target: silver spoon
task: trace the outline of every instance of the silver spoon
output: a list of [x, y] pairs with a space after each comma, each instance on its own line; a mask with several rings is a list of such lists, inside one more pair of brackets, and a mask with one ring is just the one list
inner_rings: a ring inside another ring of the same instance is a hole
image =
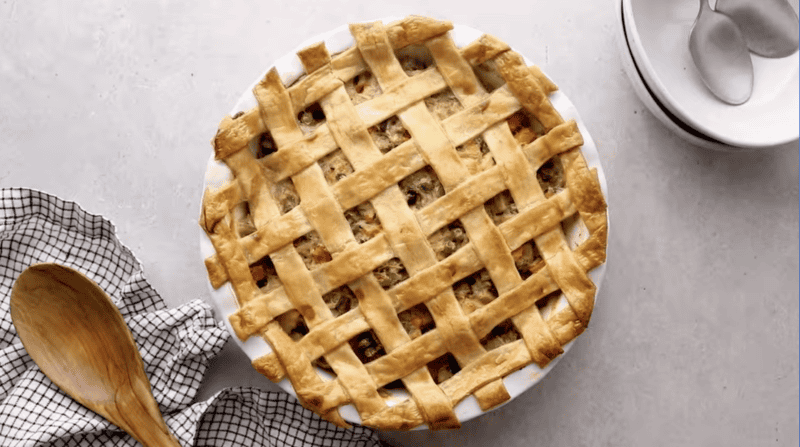
[[715, 10], [728, 15], [738, 26], [742, 32], [749, 48], [753, 53], [770, 58], [778, 58], [790, 55], [797, 51], [800, 41], [798, 17], [791, 5], [785, 0], [717, 0]]
[[732, 19], [711, 9], [707, 0], [700, 0], [700, 10], [690, 33], [689, 44], [690, 52], [704, 83], [713, 94], [726, 103], [736, 105], [746, 102], [752, 94], [754, 73], [751, 58], [742, 33]]

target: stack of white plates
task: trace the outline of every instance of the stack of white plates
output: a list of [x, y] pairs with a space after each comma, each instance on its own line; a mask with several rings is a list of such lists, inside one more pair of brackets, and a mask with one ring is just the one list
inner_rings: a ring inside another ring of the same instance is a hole
[[[699, 0], [616, 0], [616, 13], [618, 20], [618, 42], [624, 67], [637, 94], [648, 109], [667, 127], [685, 140], [703, 147], [726, 150], [735, 150], [767, 148], [797, 141], [800, 133], [800, 107], [798, 85], [799, 58], [797, 52], [787, 57], [770, 59], [751, 54], [754, 70], [754, 86], [751, 98], [742, 105], [735, 106], [719, 101], [704, 85], [690, 55], [688, 44], [689, 34], [700, 7]], [[796, 0], [792, 6], [797, 11]]]

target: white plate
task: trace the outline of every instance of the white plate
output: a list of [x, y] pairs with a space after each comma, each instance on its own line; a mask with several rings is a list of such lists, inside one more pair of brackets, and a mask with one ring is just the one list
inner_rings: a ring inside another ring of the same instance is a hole
[[742, 150], [742, 148], [728, 145], [710, 138], [682, 122], [673, 114], [654, 96], [653, 91], [646, 83], [642, 76], [641, 70], [634, 60], [628, 37], [629, 33], [626, 28], [626, 23], [622, 6], [622, 0], [616, 0], [615, 14], [617, 19], [617, 42], [622, 64], [635, 92], [647, 109], [668, 129], [684, 140], [698, 146], [710, 149], [730, 151]]
[[[295, 50], [276, 61], [274, 65], [287, 86], [297, 79], [304, 71], [296, 54], [300, 49], [323, 40], [332, 56], [354, 44], [348, 26], [344, 25], [329, 32], [315, 37], [297, 46]], [[209, 283], [211, 299], [219, 317], [223, 320], [234, 341], [251, 360], [272, 353], [271, 347], [260, 337], [252, 337], [243, 343], [235, 334], [228, 320], [229, 316], [238, 310], [236, 298], [229, 282], [218, 289], [213, 289]], [[558, 91], [551, 96], [551, 101], [564, 119], [575, 119], [584, 139], [583, 153], [589, 167], [597, 169], [603, 195], [608, 196], [607, 185], [596, 147], [573, 104], [562, 92]], [[539, 382], [558, 362], [573, 344], [574, 340], [564, 346], [564, 354], [549, 363], [544, 369], [532, 364], [505, 377], [503, 381], [512, 399]], [[212, 188], [225, 184], [232, 175], [225, 164], [214, 159], [212, 154], [208, 164], [203, 187]], [[460, 421], [464, 422], [484, 413], [471, 395], [454, 407]], [[454, 25], [451, 36], [458, 47], [464, 46], [484, 34], [468, 26]], [[245, 91], [231, 111], [231, 115], [254, 108], [257, 103], [252, 94], [252, 89], [261, 78], [259, 78]], [[349, 422], [359, 424], [361, 420], [355, 408], [350, 404], [339, 409], [342, 417]], [[201, 228], [201, 254], [204, 259], [215, 254], [213, 246], [205, 233]], [[588, 273], [599, 289], [606, 270], [605, 263]], [[567, 234], [572, 244], [580, 243], [586, 236], [577, 225]], [[296, 395], [289, 381], [285, 378], [277, 384], [292, 395]], [[405, 392], [394, 392], [398, 402], [406, 398]], [[557, 306], [567, 306], [566, 300], [563, 295]], [[388, 24], [397, 19], [385, 18], [383, 22]], [[319, 370], [321, 375], [328, 376], [325, 371]], [[424, 424], [415, 429], [427, 429]], [[533, 63], [525, 59], [528, 66]], [[264, 70], [265, 75], [271, 67]]]
[[[698, 0], [623, 0], [623, 8], [634, 60], [641, 70], [642, 76], [660, 102], [682, 121], [706, 135], [729, 145], [747, 148], [763, 148], [797, 141], [800, 131], [800, 118], [798, 53], [780, 59], [770, 59], [752, 55], [755, 76], [753, 94], [747, 102], [738, 106], [729, 105], [719, 100], [705, 87], [693, 62], [688, 49], [689, 34], [699, 9]], [[797, 11], [797, 0], [792, 5]]]

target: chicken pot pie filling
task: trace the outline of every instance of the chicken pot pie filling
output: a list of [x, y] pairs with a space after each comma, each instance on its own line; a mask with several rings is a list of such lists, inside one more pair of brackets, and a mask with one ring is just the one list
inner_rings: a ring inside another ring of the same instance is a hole
[[[205, 261], [212, 287], [231, 283], [239, 309], [228, 318], [238, 338], [263, 337], [273, 352], [253, 361], [253, 367], [275, 382], [288, 378], [302, 404], [338, 425], [348, 425], [338, 410], [345, 405], [355, 406], [362, 424], [382, 429], [409, 429], [424, 424], [433, 429], [459, 427], [454, 407], [469, 395], [486, 411], [510, 399], [502, 378], [530, 364], [544, 367], [563, 352], [563, 347], [586, 329], [592, 312], [597, 287], [586, 273], [604, 263], [607, 238], [606, 206], [596, 170], [588, 168], [581, 150], [583, 140], [575, 120], [564, 120], [547, 98], [558, 87], [505, 44], [489, 34], [459, 49], [450, 38], [451, 23], [414, 16], [386, 25], [380, 22], [350, 25], [355, 46], [332, 56], [322, 42], [297, 53], [306, 73], [287, 87], [274, 68], [252, 89], [258, 106], [223, 119], [212, 142], [216, 157], [232, 171], [232, 181], [205, 192], [200, 222], [217, 252]], [[582, 231], [578, 243], [568, 232], [577, 225]]]

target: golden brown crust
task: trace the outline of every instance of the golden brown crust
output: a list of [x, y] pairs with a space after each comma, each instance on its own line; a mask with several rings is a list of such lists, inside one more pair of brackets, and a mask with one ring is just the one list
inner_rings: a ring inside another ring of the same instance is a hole
[[495, 59], [498, 70], [510, 89], [526, 110], [535, 115], [548, 131], [564, 121], [549, 101], [546, 91], [534, 75], [525, 64], [522, 56], [512, 51], [508, 51], [499, 55]]
[[[332, 57], [322, 43], [309, 46], [297, 54], [307, 73], [287, 88], [274, 68], [253, 89], [259, 106], [236, 117], [224, 118], [213, 141], [215, 156], [233, 172], [233, 182], [206, 191], [200, 222], [218, 253], [205, 261], [214, 288], [230, 281], [240, 308], [228, 318], [238, 338], [264, 337], [274, 352], [253, 361], [253, 367], [274, 381], [288, 377], [301, 402], [335, 424], [346, 425], [338, 410], [342, 405], [354, 405], [365, 425], [388, 429], [409, 429], [424, 423], [433, 429], [459, 427], [454, 406], [471, 394], [485, 411], [510, 399], [502, 378], [533, 362], [543, 368], [563, 352], [563, 346], [587, 328], [597, 288], [586, 273], [604, 262], [607, 233], [606, 203], [595, 171], [589, 170], [580, 149], [583, 141], [575, 121], [564, 121], [547, 98], [557, 88], [537, 67], [527, 67], [522, 58], [496, 37], [485, 36], [459, 50], [449, 37], [450, 23], [413, 16], [385, 26], [380, 22], [350, 25], [356, 45]], [[428, 53], [430, 66], [409, 68], [398, 61], [397, 50], [416, 46]], [[575, 249], [570, 247], [561, 222], [579, 218], [589, 234]], [[344, 287], [351, 291], [355, 305], [338, 310], [330, 299]], [[384, 388], [401, 385], [411, 397], [395, 403]], [[566, 306], [539, 308], [559, 291], [566, 298]], [[334, 379], [322, 379], [318, 365], [326, 365]], [[548, 166], [558, 167], [558, 177], [540, 183], [550, 172]], [[446, 374], [432, 373], [434, 365], [451, 365]], [[492, 83], [478, 76], [496, 69]], [[266, 154], [253, 146], [268, 141]], [[385, 130], [388, 143], [375, 140]], [[287, 334], [287, 321], [297, 330]]]
[[387, 38], [391, 43], [393, 48], [397, 49], [405, 47], [412, 44], [420, 43], [439, 35], [443, 34], [452, 29], [452, 23], [445, 21], [441, 21], [431, 18], [420, 16], [409, 16], [404, 19], [394, 23], [386, 30]]
[[484, 35], [472, 43], [465, 46], [462, 51], [462, 57], [472, 66], [476, 66], [481, 64], [496, 57], [500, 54], [510, 49], [508, 45], [500, 40], [496, 37], [491, 35]]

